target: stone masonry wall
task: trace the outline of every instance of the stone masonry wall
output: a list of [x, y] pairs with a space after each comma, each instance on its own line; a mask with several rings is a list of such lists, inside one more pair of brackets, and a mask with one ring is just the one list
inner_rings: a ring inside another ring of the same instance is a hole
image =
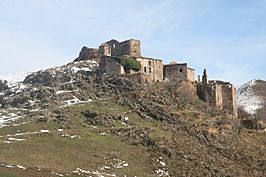
[[232, 87], [232, 101], [233, 99], [232, 104], [233, 108], [233, 112], [236, 118], [238, 116], [237, 107], [237, 90], [233, 85]]
[[223, 107], [223, 98], [222, 89], [222, 85], [218, 84], [215, 84], [215, 104], [217, 108], [222, 109]]
[[171, 64], [167, 65], [164, 65], [164, 76], [165, 80], [174, 81], [186, 81], [188, 78], [187, 64]]
[[111, 56], [112, 54], [111, 46], [107, 44], [101, 44], [103, 45], [99, 46], [99, 54], [100, 58], [102, 56]]
[[116, 60], [111, 57], [106, 56], [102, 56], [101, 58], [100, 56], [99, 67], [100, 73], [105, 73], [109, 75], [116, 76], [120, 76], [125, 73], [123, 66], [120, 65]]
[[116, 49], [119, 43], [118, 41], [113, 39], [114, 40], [111, 40], [105, 43], [108, 44], [111, 48], [111, 56], [118, 56], [116, 52]]
[[216, 94], [215, 89], [212, 85], [206, 84], [198, 83], [197, 88], [197, 94], [199, 98], [205, 102], [209, 103], [213, 105], [216, 105], [216, 98], [215, 100], [216, 96], [215, 96]]
[[117, 44], [114, 50], [113, 56], [128, 56], [137, 57], [141, 57], [141, 52], [140, 41], [136, 40], [126, 40], [128, 41], [121, 42]]
[[110, 46], [111, 54], [111, 56], [126, 56], [137, 57], [141, 57], [141, 45], [139, 40], [132, 39], [121, 42], [116, 41], [118, 40], [112, 40], [108, 41], [101, 45], [106, 45], [106, 44]]
[[187, 69], [187, 79], [190, 81], [194, 82], [195, 80], [195, 73], [194, 69], [188, 68]]
[[202, 100], [209, 103], [215, 105], [218, 109], [222, 109], [228, 113], [236, 117], [237, 117], [236, 92], [236, 91], [235, 87], [231, 84], [226, 82], [218, 81], [210, 81], [210, 84], [208, 84], [198, 83], [197, 90], [197, 94], [201, 100]]
[[[145, 76], [145, 78], [144, 81], [149, 82], [157, 81], [162, 82], [163, 80], [163, 65], [162, 60], [160, 60], [148, 58], [140, 57], [142, 58], [136, 58], [136, 60], [140, 62], [141, 66], [141, 74], [142, 72]], [[143, 77], [144, 79], [144, 76], [142, 76]]]
[[236, 97], [236, 89], [232, 86], [234, 85], [228, 84], [222, 84], [222, 88], [223, 102], [223, 109], [228, 110], [228, 111], [236, 116], [237, 116], [237, 112]]

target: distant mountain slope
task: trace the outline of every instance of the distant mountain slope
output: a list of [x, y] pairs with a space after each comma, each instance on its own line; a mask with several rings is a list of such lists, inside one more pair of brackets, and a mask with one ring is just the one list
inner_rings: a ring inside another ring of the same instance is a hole
[[6, 80], [8, 83], [12, 84], [18, 82], [22, 82], [27, 76], [31, 74], [31, 72], [21, 72], [23, 73], [18, 73], [8, 74], [0, 75], [0, 80], [4, 80], [2, 81]]
[[266, 119], [266, 101], [265, 103], [266, 97], [266, 81], [260, 80], [252, 80], [242, 86], [238, 89], [238, 97], [237, 102], [238, 100], [238, 107], [243, 109], [250, 114], [255, 118], [261, 119]]

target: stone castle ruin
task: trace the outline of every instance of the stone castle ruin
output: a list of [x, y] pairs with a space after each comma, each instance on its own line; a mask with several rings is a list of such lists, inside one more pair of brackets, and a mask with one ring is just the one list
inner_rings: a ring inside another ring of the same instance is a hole
[[213, 105], [217, 107], [216, 108], [224, 110], [227, 113], [231, 114], [235, 117], [237, 117], [237, 101], [236, 103], [237, 96], [237, 92], [235, 87], [230, 83], [216, 80], [209, 81], [208, 82], [206, 69], [204, 69], [203, 77], [202, 78], [202, 82], [198, 82], [197, 85], [197, 94], [200, 99]]
[[99, 64], [99, 73], [115, 77], [119, 76], [128, 78], [134, 81], [141, 83], [164, 82], [184, 82], [189, 84], [191, 90], [197, 94], [199, 98], [215, 106], [219, 109], [221, 109], [234, 116], [237, 116], [236, 93], [236, 88], [231, 84], [227, 82], [217, 81], [208, 81], [206, 68], [205, 69], [201, 80], [199, 76], [196, 82], [195, 77], [195, 70], [187, 66], [187, 63], [180, 63], [172, 62], [169, 64], [164, 65], [162, 59], [158, 59], [147, 57], [143, 57], [141, 54], [141, 42], [138, 40], [132, 39], [121, 42], [113, 39], [103, 43], [97, 48], [91, 48], [83, 47], [78, 58], [74, 61], [87, 60], [96, 60]]

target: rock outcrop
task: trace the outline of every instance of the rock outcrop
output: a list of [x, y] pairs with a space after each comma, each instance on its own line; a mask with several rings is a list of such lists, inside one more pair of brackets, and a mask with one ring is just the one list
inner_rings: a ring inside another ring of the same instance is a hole
[[81, 50], [79, 54], [78, 58], [77, 58], [73, 61], [81, 61], [85, 60], [98, 61], [99, 53], [99, 49], [89, 48], [84, 46]]

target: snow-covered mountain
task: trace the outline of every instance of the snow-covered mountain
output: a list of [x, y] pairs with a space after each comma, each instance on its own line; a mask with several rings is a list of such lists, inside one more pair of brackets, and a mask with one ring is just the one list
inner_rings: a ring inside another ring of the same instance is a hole
[[265, 104], [266, 96], [266, 81], [260, 80], [252, 80], [238, 88], [238, 92], [237, 90], [238, 95], [237, 99], [238, 105], [238, 107], [243, 109], [254, 117], [259, 118], [264, 118], [266, 117], [264, 113], [266, 108]]
[[33, 72], [23, 72], [21, 73], [16, 73], [8, 74], [0, 75], [0, 80], [4, 80], [2, 81], [6, 80], [7, 82], [12, 84], [18, 82], [22, 82], [26, 77], [32, 73]]

